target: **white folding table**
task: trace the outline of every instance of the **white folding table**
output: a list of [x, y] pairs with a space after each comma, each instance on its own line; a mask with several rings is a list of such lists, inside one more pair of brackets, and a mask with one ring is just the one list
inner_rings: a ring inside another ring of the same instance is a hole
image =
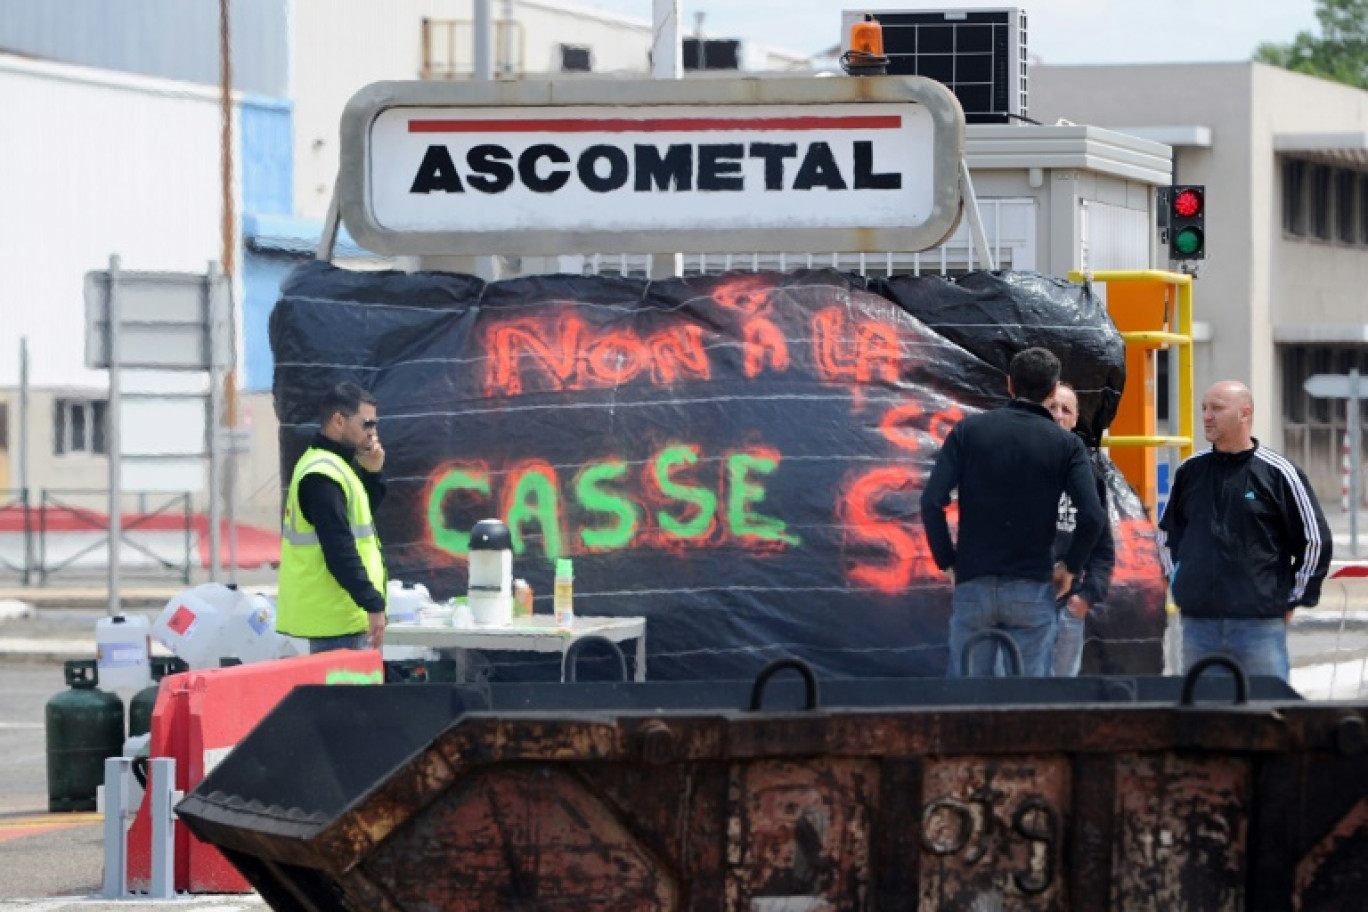
[[646, 681], [646, 619], [642, 617], [601, 617], [576, 615], [572, 629], [558, 628], [550, 615], [533, 615], [513, 618], [508, 626], [424, 626], [412, 623], [393, 623], [387, 626], [384, 637], [385, 645], [429, 647], [436, 649], [462, 649], [561, 653], [561, 681], [566, 679], [565, 653], [575, 640], [588, 636], [601, 636], [617, 644], [636, 639], [635, 664], [635, 681]]

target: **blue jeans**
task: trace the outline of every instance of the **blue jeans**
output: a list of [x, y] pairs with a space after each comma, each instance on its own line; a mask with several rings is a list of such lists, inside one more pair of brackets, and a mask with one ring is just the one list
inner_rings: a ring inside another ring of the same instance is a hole
[[362, 650], [368, 648], [368, 631], [358, 633], [332, 637], [309, 638], [310, 654], [314, 654], [345, 649]]
[[1016, 644], [1021, 654], [1023, 676], [1048, 677], [1052, 668], [1058, 612], [1051, 583], [996, 576], [985, 576], [956, 584], [952, 599], [952, 614], [950, 623], [948, 676], [955, 677], [968, 675], [985, 676], [993, 674], [998, 649], [990, 642], [977, 643], [968, 659], [968, 669], [962, 666], [964, 642], [973, 634], [983, 630], [998, 630], [1007, 634]]
[[1086, 618], [1078, 618], [1066, 607], [1060, 607], [1058, 615], [1058, 631], [1053, 660], [1053, 677], [1074, 677], [1079, 674], [1085, 635]]
[[1289, 679], [1290, 665], [1287, 644], [1287, 623], [1283, 618], [1263, 619], [1215, 619], [1182, 617], [1182, 669], [1185, 674], [1198, 660], [1214, 654], [1225, 654], [1235, 658], [1249, 675], [1275, 676], [1285, 681]]

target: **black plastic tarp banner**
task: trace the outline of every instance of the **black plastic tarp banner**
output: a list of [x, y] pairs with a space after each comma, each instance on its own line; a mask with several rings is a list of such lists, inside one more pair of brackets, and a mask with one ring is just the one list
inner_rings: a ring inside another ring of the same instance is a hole
[[[1095, 439], [1114, 413], [1124, 379], [1124, 345], [1096, 299], [1083, 287], [1032, 274], [973, 274], [953, 283], [939, 278], [900, 278], [876, 284], [836, 271], [737, 273], [653, 282], [611, 277], [540, 276], [490, 283], [462, 274], [349, 271], [311, 262], [289, 276], [271, 321], [283, 480], [317, 428], [316, 405], [323, 390], [340, 380], [353, 380], [377, 395], [389, 493], [376, 517], [392, 578], [425, 583], [437, 599], [465, 593], [468, 531], [480, 518], [502, 518], [514, 533], [514, 573], [532, 583], [537, 612], [549, 612], [555, 559], [573, 557], [577, 614], [646, 617], [651, 678], [745, 678], [774, 657], [796, 654], [827, 676], [939, 675], [945, 670], [950, 588], [929, 556], [918, 515], [920, 490], [945, 433], [962, 417], [1006, 401], [1005, 365], [1015, 351], [1035, 343], [1055, 350], [1079, 395], [1083, 422]], [[1119, 474], [1110, 483], [1118, 559], [1112, 598], [1094, 616], [1084, 670], [1158, 672], [1161, 662], [1164, 590], [1149, 519]], [[497, 670], [502, 677], [538, 676], [533, 664], [510, 657]]]

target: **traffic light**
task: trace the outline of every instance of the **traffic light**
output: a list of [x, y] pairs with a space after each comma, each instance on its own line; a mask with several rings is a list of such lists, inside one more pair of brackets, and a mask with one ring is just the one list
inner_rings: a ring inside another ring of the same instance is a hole
[[1174, 260], [1204, 259], [1205, 255], [1205, 188], [1201, 185], [1176, 185], [1170, 188], [1168, 208], [1169, 224], [1169, 257]]

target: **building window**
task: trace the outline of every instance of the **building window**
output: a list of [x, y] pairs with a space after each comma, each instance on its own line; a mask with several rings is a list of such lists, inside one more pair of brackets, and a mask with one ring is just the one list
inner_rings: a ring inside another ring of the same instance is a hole
[[1306, 235], [1305, 205], [1307, 164], [1302, 161], [1289, 159], [1283, 162], [1283, 227], [1286, 234], [1298, 237]]
[[1358, 242], [1368, 245], [1368, 174], [1360, 174], [1358, 182]]
[[708, 39], [696, 37], [686, 37], [681, 42], [682, 68], [687, 72], [713, 70], [725, 70], [732, 71], [741, 69], [741, 42], [736, 39]]
[[[1279, 346], [1280, 352], [1283, 413], [1283, 454], [1294, 461], [1307, 475], [1323, 503], [1336, 501], [1341, 495], [1343, 479], [1343, 448], [1346, 430], [1346, 402], [1341, 399], [1313, 398], [1303, 390], [1306, 379], [1317, 374], [1344, 374], [1356, 367], [1361, 374], [1368, 374], [1368, 347], [1360, 343], [1340, 344], [1300, 344]], [[1368, 402], [1360, 402], [1360, 421], [1368, 414]]]
[[1357, 222], [1356, 203], [1358, 195], [1359, 176], [1356, 172], [1345, 170], [1338, 170], [1335, 176], [1335, 198], [1334, 202], [1336, 231], [1336, 240], [1352, 244], [1357, 240]]
[[1311, 232], [1314, 237], [1321, 240], [1331, 240], [1331, 200], [1332, 170], [1329, 166], [1318, 165], [1311, 168], [1309, 218]]
[[[1309, 377], [1319, 374], [1343, 375], [1354, 369], [1368, 376], [1368, 347], [1355, 344], [1306, 344], [1280, 346], [1282, 372], [1283, 420], [1285, 425], [1330, 429], [1341, 435], [1345, 432], [1346, 400], [1314, 397], [1305, 392], [1304, 383]], [[1337, 435], [1334, 439], [1335, 462], [1338, 466], [1340, 439]], [[1362, 402], [1360, 406], [1368, 417], [1368, 402]]]
[[107, 426], [107, 400], [55, 399], [54, 404], [54, 453], [58, 455], [73, 453], [107, 454], [106, 434]]
[[587, 46], [561, 44], [560, 48], [562, 72], [592, 72], [592, 58], [591, 49]]

